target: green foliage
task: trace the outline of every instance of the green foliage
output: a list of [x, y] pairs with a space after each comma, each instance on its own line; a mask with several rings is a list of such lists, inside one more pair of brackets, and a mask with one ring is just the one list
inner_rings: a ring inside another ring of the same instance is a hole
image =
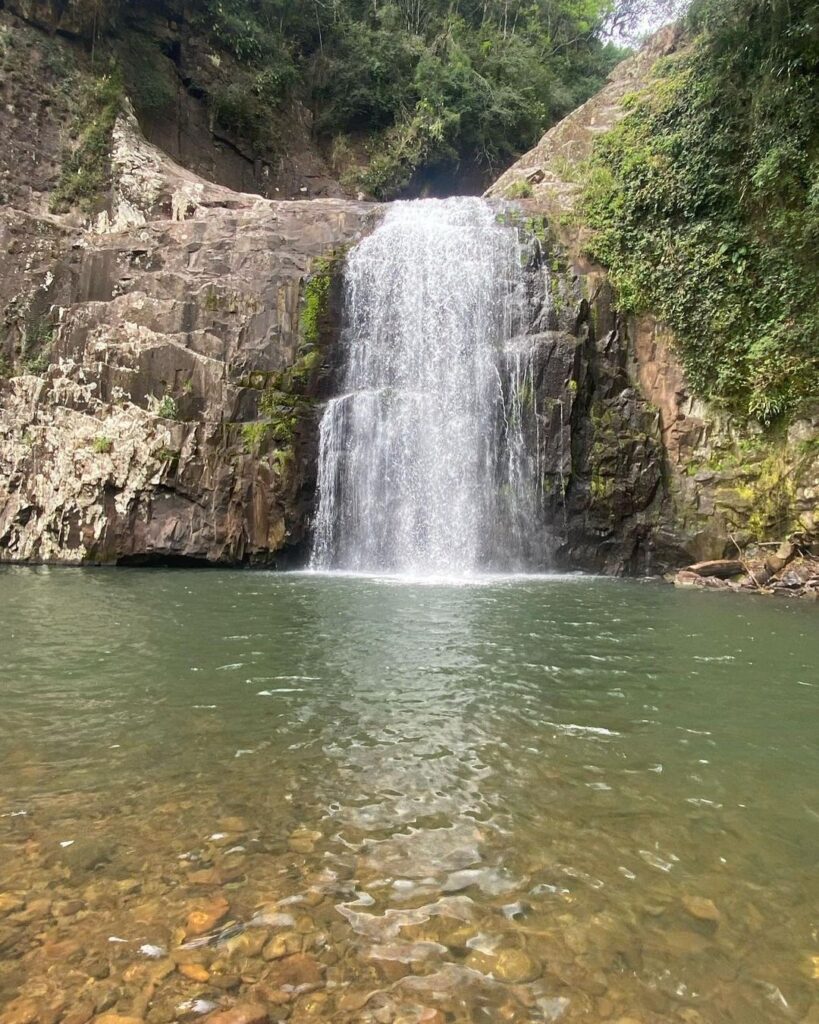
[[344, 250], [339, 250], [326, 257], [320, 257], [314, 261], [311, 273], [304, 286], [302, 310], [300, 320], [301, 333], [304, 343], [313, 346], [319, 344], [322, 320], [326, 317], [331, 288], [334, 276], [338, 271], [344, 256]]
[[217, 50], [228, 51], [242, 72], [212, 98], [215, 123], [259, 145], [276, 146], [275, 114], [285, 100], [296, 94], [313, 110], [315, 134], [330, 148], [339, 137], [369, 139], [370, 153], [366, 165], [348, 174], [349, 182], [385, 199], [397, 193], [422, 170], [458, 167], [463, 161], [490, 174], [533, 144], [544, 130], [597, 89], [623, 52], [600, 41], [600, 30], [614, 6], [612, 0], [349, 0], [297, 4], [289, 0], [205, 0], [194, 16]]
[[179, 419], [179, 414], [178, 403], [171, 394], [165, 394], [158, 402], [156, 410], [156, 414], [160, 417], [168, 419]]
[[103, 435], [99, 435], [94, 439], [92, 447], [94, 452], [98, 454], [107, 454], [111, 452], [113, 448], [113, 441], [109, 438]]
[[55, 330], [55, 326], [49, 315], [43, 314], [29, 313], [24, 322], [24, 330], [22, 342], [22, 362], [24, 370], [29, 374], [42, 375], [48, 368], [51, 361], [50, 356]]
[[511, 200], [520, 199], [531, 198], [533, 194], [533, 190], [531, 184], [524, 179], [519, 179], [508, 186], [505, 191], [506, 198]]
[[137, 113], [141, 115], [157, 116], [167, 112], [174, 104], [177, 93], [177, 84], [171, 62], [164, 55], [154, 39], [139, 32], [128, 32], [118, 50], [125, 87]]
[[278, 141], [274, 122], [269, 116], [268, 111], [245, 81], [239, 80], [230, 84], [214, 93], [211, 101], [214, 120], [217, 127], [245, 138], [258, 148], [275, 148]]
[[696, 36], [690, 50], [663, 63], [649, 89], [631, 101], [631, 111], [617, 127], [600, 140], [587, 171], [583, 212], [593, 231], [590, 254], [609, 267], [624, 310], [654, 312], [675, 330], [681, 359], [698, 394], [766, 423], [791, 412], [819, 391], [819, 271], [816, 256], [819, 233], [819, 101], [814, 17], [806, 0], [698, 0], [690, 16]]
[[47, 354], [40, 353], [35, 355], [23, 358], [23, 366], [26, 372], [33, 375], [43, 375], [50, 365], [50, 360]]
[[153, 452], [156, 459], [160, 462], [174, 464], [178, 463], [180, 456], [180, 451], [176, 449], [172, 449], [166, 445], [162, 445]]
[[52, 212], [63, 213], [75, 206], [87, 213], [94, 212], [108, 188], [112, 131], [123, 102], [122, 78], [118, 69], [112, 69], [109, 73], [83, 81], [78, 88], [78, 108], [73, 131], [77, 141], [73, 149], [64, 160], [58, 185], [52, 194], [50, 204]]
[[51, 345], [54, 337], [55, 325], [48, 315], [40, 314], [29, 314], [25, 321], [23, 339], [23, 356], [31, 356], [38, 354], [40, 350]]
[[242, 424], [241, 430], [243, 445], [247, 454], [258, 454], [268, 434], [270, 428], [268, 422], [248, 422]]

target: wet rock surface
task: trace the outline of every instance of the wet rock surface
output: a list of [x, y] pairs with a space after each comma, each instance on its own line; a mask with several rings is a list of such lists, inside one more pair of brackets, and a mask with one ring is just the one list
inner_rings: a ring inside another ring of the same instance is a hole
[[797, 597], [819, 600], [819, 559], [809, 553], [810, 549], [797, 542], [785, 541], [781, 545], [769, 547], [767, 555], [764, 548], [751, 547], [743, 559], [736, 561], [711, 562], [692, 565], [667, 577], [676, 586], [789, 597]]
[[[563, 309], [571, 312], [565, 326], [578, 337], [589, 336], [584, 353], [585, 375], [572, 377], [579, 389], [572, 401], [578, 420], [572, 423], [571, 464], [564, 455], [565, 519], [563, 554], [566, 563], [611, 572], [656, 573], [692, 562], [733, 558], [752, 541], [779, 539], [793, 531], [805, 536], [815, 556], [819, 551], [819, 408], [814, 401], [801, 411], [784, 436], [765, 444], [758, 422], [744, 422], [705, 404], [692, 392], [675, 354], [673, 333], [653, 316], [620, 317], [604, 267], [590, 263], [585, 250], [587, 228], [577, 210], [583, 176], [581, 165], [590, 155], [596, 139], [616, 125], [628, 111], [628, 97], [649, 86], [654, 64], [686, 44], [680, 28], [668, 25], [654, 34], [639, 51], [616, 66], [602, 90], [548, 131], [534, 147], [511, 166], [485, 194], [495, 201], [524, 192], [531, 197], [517, 202], [529, 228], [545, 221], [551, 245], [549, 264], [559, 252], [564, 263]], [[584, 311], [591, 322], [583, 329]]]

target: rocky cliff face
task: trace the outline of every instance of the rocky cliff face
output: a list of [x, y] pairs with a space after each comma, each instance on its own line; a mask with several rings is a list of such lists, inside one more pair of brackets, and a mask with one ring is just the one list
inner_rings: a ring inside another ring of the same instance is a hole
[[[47, 40], [14, 24], [28, 56], [2, 81], [7, 148], [0, 158], [5, 203], [0, 218], [0, 561], [124, 564], [156, 561], [284, 566], [303, 556], [315, 497], [317, 426], [323, 397], [333, 388], [337, 356], [340, 257], [381, 215], [376, 205], [336, 199], [278, 202], [217, 185], [178, 165], [145, 139], [132, 115], [120, 115], [115, 127], [106, 207], [91, 219], [48, 213], [71, 123], [71, 97], [60, 90], [60, 58]], [[532, 193], [502, 209], [527, 243], [530, 317], [527, 344], [533, 353], [540, 458], [557, 563], [610, 572], [656, 572], [697, 559], [722, 556], [734, 542], [791, 529], [815, 531], [817, 421], [797, 424], [777, 460], [751, 453], [741, 465], [728, 457], [748, 438], [692, 398], [673, 356], [673, 339], [650, 317], [633, 323], [618, 314], [604, 271], [582, 260], [582, 234], [569, 220], [577, 187], [570, 168], [620, 113], [620, 99], [644, 80], [653, 59], [675, 41], [669, 34], [617, 71], [608, 89], [554, 129], [493, 188], [492, 198]]]
[[42, 190], [59, 170], [62, 149], [79, 101], [83, 73], [99, 74], [107, 65], [109, 52], [113, 52], [124, 70], [126, 90], [132, 96], [143, 135], [184, 168], [233, 190], [256, 193], [268, 198], [338, 198], [347, 195], [312, 137], [311, 113], [295, 99], [280, 110], [270, 110], [270, 131], [261, 134], [235, 116], [228, 125], [218, 118], [219, 97], [233, 96], [231, 87], [240, 77], [234, 58], [209, 46], [202, 24], [195, 32], [196, 13], [178, 0], [145, 0], [137, 5], [121, 5], [122, 23], [102, 54], [93, 52], [93, 10], [103, 14], [105, 6], [68, 3], [58, 0], [5, 0], [0, 5], [0, 89], [4, 102], [0, 112], [0, 127], [13, 145], [17, 161], [25, 160], [32, 178], [14, 172], [3, 177], [23, 193]]
[[117, 563], [155, 560], [279, 564], [303, 542], [313, 495], [317, 403], [332, 365], [333, 303], [332, 259], [366, 230], [375, 210], [371, 206], [335, 200], [278, 203], [214, 186], [175, 166], [141, 137], [132, 117], [119, 120], [114, 139], [112, 205], [92, 225], [78, 229], [69, 218], [5, 207], [0, 220], [0, 301], [5, 311], [0, 344], [5, 372], [0, 382], [0, 560]]
[[[557, 271], [565, 324], [578, 343], [573, 394], [563, 394], [561, 485], [566, 498], [552, 508], [553, 521], [566, 524], [558, 554], [564, 563], [618, 572], [662, 571], [669, 566], [736, 555], [739, 549], [758, 559], [755, 544], [791, 536], [806, 551], [819, 545], [819, 405], [775, 439], [763, 438], [759, 425], [738, 422], [701, 402], [691, 391], [674, 353], [674, 336], [652, 316], [628, 317], [621, 314], [603, 268], [590, 263], [584, 255], [585, 228], [575, 206], [580, 190], [579, 164], [588, 156], [595, 139], [624, 116], [624, 98], [649, 84], [653, 63], [682, 44], [678, 30], [668, 27], [657, 34], [644, 49], [615, 69], [606, 88], [545, 134], [538, 145], [510, 168], [486, 194], [490, 199], [515, 199], [523, 229], [541, 236], [539, 260]], [[546, 388], [543, 398], [555, 398], [554, 389]]]

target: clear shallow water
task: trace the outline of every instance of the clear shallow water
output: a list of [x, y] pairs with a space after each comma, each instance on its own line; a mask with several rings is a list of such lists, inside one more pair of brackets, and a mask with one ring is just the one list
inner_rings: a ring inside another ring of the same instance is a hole
[[[0, 1006], [22, 992], [47, 1007], [106, 1003], [157, 1022], [188, 1018], [195, 998], [221, 1004], [285, 993], [291, 1021], [525, 1021], [758, 1022], [814, 1019], [819, 1012], [819, 873], [819, 632], [815, 607], [592, 578], [512, 579], [427, 585], [361, 577], [170, 571], [6, 570], [0, 573], [1, 645]], [[290, 916], [198, 953], [201, 981], [172, 970], [188, 912], [226, 898], [230, 916], [248, 924], [260, 908]], [[281, 936], [288, 953], [306, 951], [299, 961], [263, 958], [257, 944]], [[161, 948], [157, 960], [139, 953], [144, 943]]]

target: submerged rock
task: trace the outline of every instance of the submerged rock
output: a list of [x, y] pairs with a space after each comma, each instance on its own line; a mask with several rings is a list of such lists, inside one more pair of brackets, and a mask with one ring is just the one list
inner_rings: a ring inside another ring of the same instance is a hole
[[707, 898], [696, 896], [685, 895], [682, 899], [682, 903], [684, 908], [689, 915], [698, 920], [715, 924], [719, 923], [721, 919], [720, 913], [713, 901]]
[[299, 990], [305, 986], [319, 986], [322, 981], [322, 965], [310, 954], [298, 953], [286, 957], [275, 964], [268, 978], [270, 984], [280, 988], [291, 987]]
[[60, 859], [69, 869], [73, 875], [88, 873], [112, 860], [115, 850], [115, 845], [112, 841], [104, 839], [81, 839], [61, 848]]
[[107, 1013], [94, 1018], [94, 1024], [143, 1024], [143, 1018], [129, 1015], [122, 1015], [111, 1013]]
[[258, 1004], [239, 1004], [227, 1010], [221, 1010], [209, 1015], [205, 1019], [208, 1024], [266, 1024], [269, 1020], [269, 1013], [266, 1008]]
[[0, 893], [0, 917], [4, 917], [10, 914], [22, 910], [25, 906], [25, 902], [24, 898], [16, 894], [10, 893]]
[[187, 937], [197, 937], [209, 932], [226, 918], [229, 911], [229, 903], [224, 897], [218, 896], [208, 903], [200, 906], [190, 912], [186, 920], [185, 933]]
[[197, 982], [204, 983], [208, 981], [210, 976], [209, 972], [203, 965], [195, 963], [182, 963], [177, 965], [178, 972], [183, 976], [189, 979]]

